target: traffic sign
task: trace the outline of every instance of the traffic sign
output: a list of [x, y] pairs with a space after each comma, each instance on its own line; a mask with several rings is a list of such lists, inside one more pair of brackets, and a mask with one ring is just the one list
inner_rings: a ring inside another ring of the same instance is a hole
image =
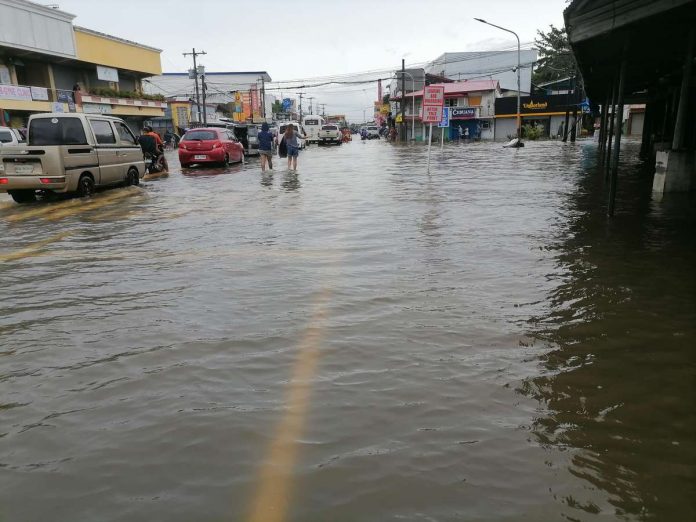
[[426, 106], [438, 106], [442, 107], [444, 104], [444, 86], [440, 85], [432, 85], [428, 86], [425, 86], [424, 90], [423, 105]]
[[438, 123], [442, 120], [443, 114], [443, 107], [440, 105], [425, 105], [422, 110], [422, 123]]
[[443, 128], [449, 127], [449, 123], [450, 109], [449, 107], [443, 107], [442, 115], [442, 119], [438, 122], [438, 127]]

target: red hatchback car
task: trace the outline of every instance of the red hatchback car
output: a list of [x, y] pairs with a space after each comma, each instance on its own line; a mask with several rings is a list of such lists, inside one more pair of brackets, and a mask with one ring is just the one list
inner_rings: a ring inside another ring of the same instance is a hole
[[198, 128], [187, 131], [180, 141], [178, 151], [181, 167], [186, 168], [194, 164], [205, 164], [214, 163], [226, 166], [230, 163], [243, 161], [244, 153], [243, 145], [234, 137], [233, 132], [223, 128]]

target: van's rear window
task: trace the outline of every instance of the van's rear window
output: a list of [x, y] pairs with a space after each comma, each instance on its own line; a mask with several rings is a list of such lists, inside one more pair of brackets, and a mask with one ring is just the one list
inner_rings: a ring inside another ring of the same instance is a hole
[[218, 138], [217, 134], [213, 131], [189, 131], [183, 136], [182, 140], [186, 141], [195, 140], [217, 140]]
[[82, 121], [78, 118], [70, 117], [35, 118], [31, 121], [29, 127], [29, 145], [45, 146], [58, 145], [86, 145], [87, 141]]
[[308, 119], [304, 120], [304, 125], [310, 126], [314, 126], [319, 125], [319, 120], [317, 119]]

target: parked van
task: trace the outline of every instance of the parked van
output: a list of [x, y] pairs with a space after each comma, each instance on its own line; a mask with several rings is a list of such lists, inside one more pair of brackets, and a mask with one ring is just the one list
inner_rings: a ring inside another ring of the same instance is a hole
[[325, 119], [321, 116], [315, 115], [309, 115], [304, 117], [302, 123], [307, 135], [307, 142], [309, 143], [313, 142], [318, 143], [319, 141], [319, 132], [321, 128], [325, 123]]
[[278, 140], [282, 139], [282, 136], [286, 129], [288, 125], [292, 125], [299, 134], [298, 142], [299, 140], [300, 149], [305, 149], [307, 141], [306, 138], [307, 135], [302, 125], [295, 121], [285, 121], [279, 123], [278, 136]]
[[27, 134], [27, 144], [0, 147], [0, 192], [6, 192], [18, 203], [36, 200], [36, 191], [62, 193], [76, 192], [82, 196], [91, 195], [96, 187], [123, 183], [137, 185], [145, 172], [143, 153], [134, 135], [122, 119], [108, 116], [74, 113], [43, 113], [30, 116]]

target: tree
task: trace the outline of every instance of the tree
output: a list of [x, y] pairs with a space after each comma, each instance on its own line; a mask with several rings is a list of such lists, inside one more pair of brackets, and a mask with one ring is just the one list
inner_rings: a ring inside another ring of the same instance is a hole
[[279, 113], [283, 112], [282, 104], [279, 100], [275, 100], [273, 103], [272, 108], [272, 113]]
[[550, 24], [550, 29], [546, 33], [540, 30], [536, 30], [538, 36], [535, 40], [536, 48], [539, 54], [536, 64], [532, 79], [532, 83], [536, 85], [573, 76], [576, 69], [574, 56], [570, 47], [567, 34], [565, 28], [557, 28]]

